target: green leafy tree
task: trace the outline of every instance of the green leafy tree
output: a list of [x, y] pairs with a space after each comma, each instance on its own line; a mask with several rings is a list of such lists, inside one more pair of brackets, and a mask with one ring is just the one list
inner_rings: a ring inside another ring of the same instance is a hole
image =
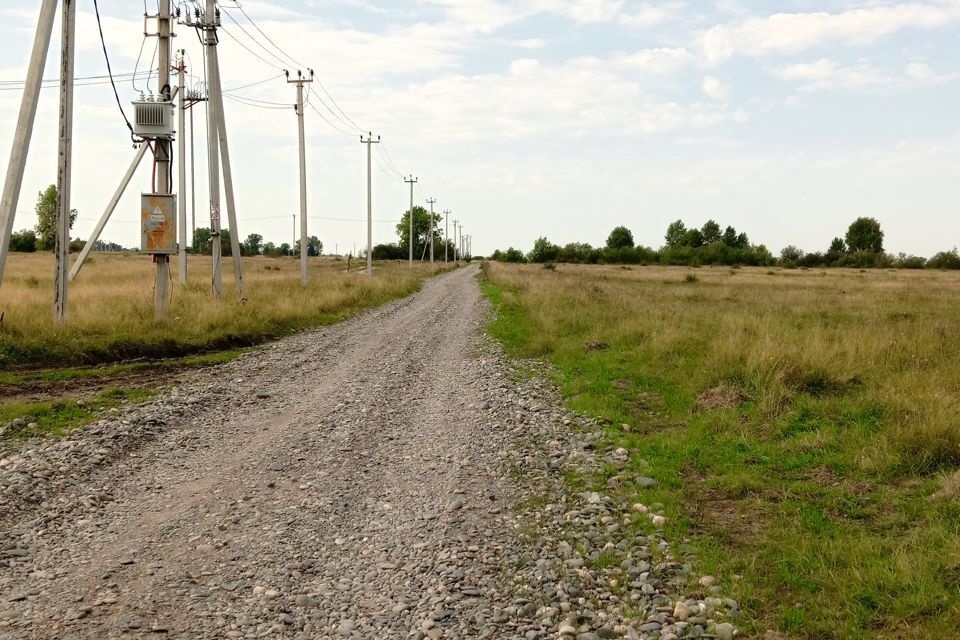
[[511, 247], [503, 254], [503, 261], [513, 263], [524, 263], [527, 261], [522, 251], [521, 250]]
[[541, 237], [536, 240], [533, 248], [528, 257], [528, 261], [536, 263], [555, 262], [560, 253], [560, 247], [551, 243], [546, 237]]
[[308, 236], [308, 256], [313, 257], [318, 257], [322, 255], [323, 249], [323, 244], [320, 239], [316, 236]]
[[701, 233], [703, 238], [703, 244], [712, 244], [716, 242], [720, 242], [722, 239], [722, 234], [720, 225], [712, 219], [706, 222], [701, 229]]
[[279, 248], [280, 255], [285, 256], [291, 255], [291, 248], [289, 243], [282, 243]]
[[840, 238], [834, 238], [831, 243], [828, 252], [830, 254], [842, 254], [846, 252], [846, 244], [844, 240]]
[[263, 245], [262, 251], [263, 255], [270, 257], [277, 257], [280, 255], [279, 250], [275, 243], [271, 242], [268, 242]]
[[666, 242], [668, 247], [675, 247], [684, 246], [687, 236], [687, 230], [684, 223], [680, 220], [677, 220], [669, 225], [665, 237]]
[[227, 257], [232, 256], [232, 243], [229, 229], [224, 228], [220, 230], [221, 248], [221, 255]]
[[210, 228], [205, 228], [201, 227], [196, 229], [193, 236], [193, 252], [199, 255], [211, 255], [211, 232]]
[[723, 233], [722, 238], [722, 242], [727, 246], [733, 248], [738, 248], [738, 236], [735, 228], [731, 226], [727, 226]]
[[699, 229], [694, 228], [686, 231], [682, 246], [687, 246], [695, 248], [702, 247], [705, 243], [704, 237], [702, 231]]
[[[37, 247], [41, 250], [53, 250], [56, 236], [56, 223], [58, 203], [58, 191], [56, 185], [50, 184], [43, 192], [39, 192], [35, 210], [38, 221], [35, 228], [38, 240]], [[72, 229], [77, 217], [77, 212], [74, 208], [70, 213], [70, 229]]]
[[243, 251], [245, 255], [254, 256], [261, 254], [263, 247], [263, 239], [262, 235], [255, 233], [250, 233], [243, 244]]
[[883, 253], [883, 246], [884, 234], [879, 223], [876, 219], [869, 217], [861, 217], [851, 224], [846, 235], [846, 244], [850, 252]]
[[[420, 259], [424, 252], [424, 248], [428, 245], [431, 225], [431, 213], [423, 207], [415, 206], [413, 209], [414, 259]], [[399, 245], [405, 255], [409, 256], [410, 211], [406, 211], [396, 229], [399, 239]], [[440, 225], [442, 221], [442, 215], [434, 213], [433, 218], [434, 240], [441, 238]]]
[[804, 257], [803, 251], [793, 245], [789, 245], [781, 250], [781, 259], [784, 263], [795, 264]]
[[745, 232], [741, 232], [737, 237], [737, 241], [736, 248], [741, 249], [747, 249], [750, 247], [750, 243], [748, 235]]
[[9, 245], [9, 251], [16, 252], [31, 253], [37, 250], [38, 239], [34, 230], [30, 229], [26, 229], [12, 234]]
[[606, 242], [607, 249], [622, 249], [633, 248], [635, 244], [632, 232], [626, 226], [617, 226], [610, 234]]

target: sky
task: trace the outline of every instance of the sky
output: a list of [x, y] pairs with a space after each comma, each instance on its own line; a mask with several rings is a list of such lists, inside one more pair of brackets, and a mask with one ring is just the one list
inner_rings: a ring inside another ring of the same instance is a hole
[[[511, 246], [529, 250], [536, 238], [602, 245], [613, 226], [627, 225], [638, 243], [659, 248], [668, 224], [677, 218], [697, 227], [712, 218], [777, 251], [789, 244], [821, 252], [859, 216], [875, 216], [886, 232], [886, 250], [927, 256], [960, 243], [960, 0], [864, 1], [502, 0], [245, 0], [224, 3], [220, 55], [241, 236], [256, 232], [275, 243], [291, 242], [299, 198], [295, 89], [281, 77], [282, 70], [315, 70], [306, 117], [310, 233], [341, 253], [363, 248], [366, 235], [366, 147], [360, 143], [360, 130], [382, 136], [383, 144], [374, 148], [374, 243], [396, 241], [395, 224], [409, 205], [410, 192], [400, 175], [416, 175], [415, 204], [431, 198], [472, 236], [475, 255]], [[135, 153], [109, 83], [76, 87], [73, 204], [80, 212], [73, 235], [87, 238]], [[100, 0], [106, 43], [124, 105], [156, 87], [154, 39], [143, 39], [143, 6], [129, 0]], [[0, 16], [0, 169], [5, 172], [41, 0], [3, 0]], [[56, 179], [58, 94], [53, 82], [42, 97], [14, 229], [31, 227], [36, 193]], [[145, 162], [101, 237], [129, 246], [139, 244], [139, 193], [150, 190], [149, 166]], [[77, 77], [107, 73], [91, 0], [78, 1]], [[209, 226], [203, 105], [196, 110], [197, 226]], [[186, 49], [191, 84], [203, 82], [202, 49], [192, 28], [178, 25], [175, 46]], [[60, 55], [57, 24], [44, 78], [56, 79]], [[146, 11], [156, 13], [156, 0], [146, 0]]]

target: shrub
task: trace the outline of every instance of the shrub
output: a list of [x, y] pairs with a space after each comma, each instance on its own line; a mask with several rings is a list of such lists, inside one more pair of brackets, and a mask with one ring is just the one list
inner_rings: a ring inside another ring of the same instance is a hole
[[23, 230], [12, 234], [9, 245], [9, 251], [31, 253], [37, 251], [37, 238], [36, 233], [32, 230]]
[[926, 263], [925, 267], [929, 269], [934, 269], [955, 270], [960, 269], [960, 256], [956, 247], [949, 251], [943, 251], [936, 254]]

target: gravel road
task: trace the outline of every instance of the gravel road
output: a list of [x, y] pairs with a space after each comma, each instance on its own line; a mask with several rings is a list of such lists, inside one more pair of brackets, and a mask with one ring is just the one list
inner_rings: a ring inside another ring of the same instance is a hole
[[[617, 527], [649, 514], [599, 494], [566, 495], [561, 479], [568, 465], [611, 464], [571, 427], [588, 423], [560, 409], [549, 386], [535, 380], [517, 382], [501, 356], [479, 331], [488, 311], [471, 267], [428, 280], [420, 293], [337, 325], [306, 332], [254, 351], [208, 374], [189, 376], [159, 400], [99, 422], [56, 442], [37, 442], [0, 459], [0, 638], [504, 638], [733, 636], [731, 625], [718, 627], [710, 613], [737, 605], [711, 597], [683, 601], [670, 594], [689, 584], [689, 567], [672, 561], [667, 543], [654, 533], [624, 539]], [[626, 565], [590, 569], [600, 550], [622, 552]], [[607, 571], [621, 572], [621, 586], [614, 590]]]

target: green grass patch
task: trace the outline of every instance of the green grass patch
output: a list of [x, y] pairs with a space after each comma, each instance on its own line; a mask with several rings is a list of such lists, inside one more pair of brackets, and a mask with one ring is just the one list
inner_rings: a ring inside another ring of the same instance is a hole
[[493, 264], [487, 269], [484, 292], [499, 310], [488, 329], [513, 357], [547, 360], [570, 407], [607, 423], [605, 444], [628, 448], [632, 457], [623, 470], [606, 469], [594, 477], [568, 473], [571, 487], [616, 493], [604, 487], [609, 474], [653, 476], [660, 484], [644, 490], [619, 489], [623, 502], [663, 503], [668, 519], [667, 535], [676, 541], [690, 539], [698, 571], [717, 576], [727, 593], [741, 603], [745, 616], [738, 623], [748, 638], [774, 628], [794, 638], [881, 639], [955, 637], [960, 624], [960, 490], [960, 448], [960, 403], [949, 389], [960, 388], [960, 369], [954, 348], [960, 335], [960, 282], [949, 275], [835, 273], [827, 283], [818, 274], [764, 274], [762, 270], [741, 269], [734, 280], [722, 273], [699, 273], [696, 283], [681, 282], [683, 270], [569, 266], [553, 274], [534, 268]]
[[107, 410], [125, 405], [141, 403], [151, 400], [159, 394], [159, 390], [139, 388], [121, 388], [117, 387], [102, 392], [88, 399], [80, 401], [72, 400], [38, 403], [0, 405], [0, 424], [6, 425], [20, 418], [26, 423], [20, 427], [7, 429], [3, 436], [4, 440], [15, 441], [38, 437], [62, 437], [77, 428], [94, 422]]

